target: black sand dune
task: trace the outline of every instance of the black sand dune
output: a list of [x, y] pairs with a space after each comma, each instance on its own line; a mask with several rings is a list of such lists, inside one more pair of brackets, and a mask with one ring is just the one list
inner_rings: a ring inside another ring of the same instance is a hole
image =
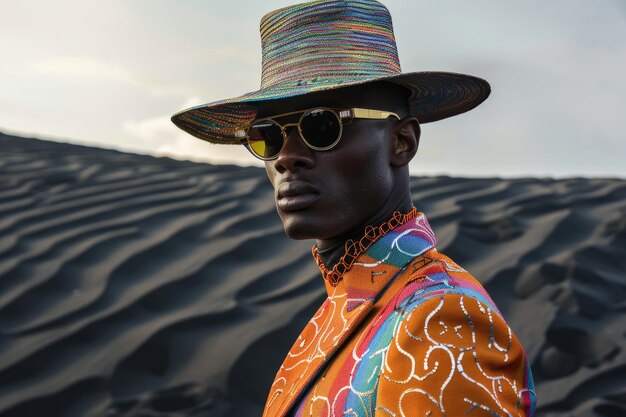
[[[312, 243], [287, 240], [275, 212], [271, 189], [262, 169], [210, 165], [10, 136], [0, 135], [0, 417], [67, 416], [259, 416], [273, 376], [290, 345], [324, 297], [323, 284], [309, 251]], [[417, 209], [426, 213], [438, 237], [438, 247], [483, 282], [523, 342], [532, 361], [539, 399], [538, 416], [626, 416], [626, 179], [470, 179], [441, 176], [412, 178], [412, 193]]]

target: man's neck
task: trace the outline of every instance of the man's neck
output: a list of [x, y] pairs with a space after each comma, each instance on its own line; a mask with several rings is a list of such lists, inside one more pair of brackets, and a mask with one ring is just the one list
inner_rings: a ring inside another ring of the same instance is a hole
[[406, 187], [406, 191], [395, 198], [389, 198], [381, 208], [365, 222], [346, 233], [330, 239], [317, 240], [317, 249], [325, 265], [328, 269], [332, 269], [344, 254], [345, 250], [345, 244], [347, 240], [358, 241], [364, 234], [365, 228], [369, 225], [376, 226], [383, 223], [389, 219], [395, 211], [406, 213], [412, 209], [413, 205], [408, 187]]

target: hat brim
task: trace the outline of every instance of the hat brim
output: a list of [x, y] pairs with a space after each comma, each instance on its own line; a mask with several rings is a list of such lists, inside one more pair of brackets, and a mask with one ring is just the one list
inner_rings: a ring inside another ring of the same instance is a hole
[[486, 80], [470, 75], [447, 72], [428, 71], [408, 73], [385, 77], [361, 79], [353, 77], [349, 80], [321, 79], [295, 84], [279, 84], [233, 98], [205, 104], [183, 110], [173, 115], [171, 119], [174, 124], [186, 132], [198, 138], [209, 142], [223, 144], [238, 144], [242, 142], [235, 136], [236, 132], [254, 120], [258, 111], [262, 107], [264, 102], [299, 96], [314, 92], [327, 91], [378, 81], [387, 81], [403, 86], [412, 91], [409, 100], [409, 111], [421, 124], [437, 121], [469, 111], [484, 101], [490, 95], [490, 85]]

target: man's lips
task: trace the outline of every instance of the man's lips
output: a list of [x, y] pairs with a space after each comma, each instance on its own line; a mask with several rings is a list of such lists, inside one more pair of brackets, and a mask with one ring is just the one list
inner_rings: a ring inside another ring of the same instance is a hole
[[319, 190], [311, 184], [300, 180], [284, 182], [277, 187], [277, 204], [278, 208], [284, 211], [292, 211], [301, 210], [310, 206], [318, 200], [320, 196]]

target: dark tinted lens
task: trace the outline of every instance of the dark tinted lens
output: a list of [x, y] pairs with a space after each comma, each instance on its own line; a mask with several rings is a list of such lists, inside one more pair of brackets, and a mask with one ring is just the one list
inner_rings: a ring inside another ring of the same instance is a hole
[[253, 152], [257, 155], [263, 158], [270, 158], [276, 156], [281, 150], [283, 143], [282, 133], [280, 127], [274, 122], [270, 120], [267, 120], [256, 123], [249, 128], [248, 133], [248, 142]]
[[316, 109], [306, 114], [302, 119], [300, 123], [300, 128], [303, 136], [308, 143], [312, 146], [320, 148], [325, 148], [333, 144], [339, 138], [341, 127], [340, 122], [336, 114], [328, 110]]

